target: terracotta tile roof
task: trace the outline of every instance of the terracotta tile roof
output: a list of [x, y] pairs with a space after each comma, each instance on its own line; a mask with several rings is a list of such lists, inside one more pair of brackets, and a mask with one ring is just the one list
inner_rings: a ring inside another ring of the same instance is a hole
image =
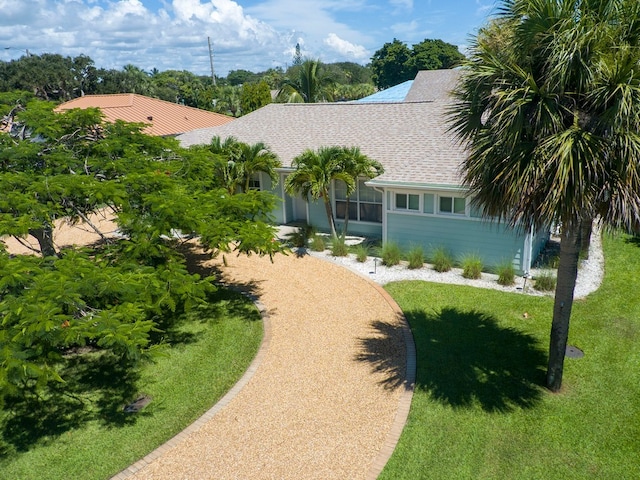
[[136, 94], [112, 94], [110, 95], [87, 95], [64, 103], [56, 107], [56, 111], [67, 110], [75, 108], [83, 108], [96, 107], [100, 108], [109, 122], [113, 122], [118, 119], [129, 122], [140, 122], [150, 124], [144, 131], [152, 135], [162, 136], [175, 135], [197, 129], [219, 126], [231, 122], [235, 118], [216, 113], [165, 101]]
[[[278, 155], [284, 167], [290, 167], [293, 159], [307, 148], [314, 149], [323, 146], [358, 146], [364, 154], [382, 163], [386, 172], [375, 179], [373, 183], [390, 184], [460, 186], [459, 166], [465, 157], [465, 152], [448, 131], [444, 113], [450, 101], [448, 95], [438, 92], [451, 90], [458, 74], [447, 70], [430, 90], [431, 101], [383, 103], [270, 104], [224, 126], [192, 131], [178, 137], [184, 146], [209, 143], [213, 136], [227, 137], [232, 136], [251, 144], [263, 141]], [[413, 93], [417, 98], [419, 89]]]

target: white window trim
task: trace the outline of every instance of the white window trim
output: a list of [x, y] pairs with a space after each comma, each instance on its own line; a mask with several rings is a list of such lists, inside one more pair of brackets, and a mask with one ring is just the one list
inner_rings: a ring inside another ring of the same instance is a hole
[[[398, 213], [415, 215], [424, 214], [423, 211], [424, 206], [423, 205], [423, 193], [414, 191], [404, 190], [391, 190], [391, 211]], [[396, 202], [396, 195], [407, 195], [407, 208], [401, 208], [397, 207]], [[414, 195], [418, 197], [418, 209], [408, 209], [409, 201], [408, 195]]]
[[[436, 204], [434, 209], [437, 214], [441, 216], [453, 217], [458, 218], [470, 218], [470, 203], [466, 197], [460, 195], [452, 194], [436, 194]], [[440, 202], [441, 198], [451, 198], [452, 202], [452, 210], [456, 209], [455, 208], [455, 198], [463, 198], [465, 201], [465, 213], [459, 213], [443, 211], [440, 208], [441, 203]]]

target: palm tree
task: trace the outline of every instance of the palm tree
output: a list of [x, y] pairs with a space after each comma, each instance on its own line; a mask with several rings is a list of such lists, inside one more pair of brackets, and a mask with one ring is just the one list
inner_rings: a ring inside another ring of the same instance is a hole
[[291, 68], [293, 72], [297, 73], [297, 78], [293, 79], [285, 79], [277, 97], [282, 98], [286, 98], [286, 102], [291, 103], [315, 103], [333, 100], [332, 89], [334, 82], [332, 78], [326, 74], [320, 61], [311, 59], [307, 59], [300, 65]]
[[499, 16], [479, 33], [473, 44], [455, 95], [459, 102], [451, 109], [452, 128], [468, 148], [468, 157], [462, 165], [464, 177], [476, 204], [482, 207], [486, 216], [503, 220], [520, 229], [540, 228], [555, 223], [561, 226], [561, 243], [546, 382], [551, 392], [560, 390], [581, 241], [581, 226], [595, 218], [610, 228], [629, 227], [640, 217], [640, 50], [640, 3], [635, 0], [504, 0]]
[[[384, 173], [384, 168], [379, 162], [370, 158], [362, 153], [358, 147], [342, 147], [341, 152], [342, 170], [349, 175], [354, 181], [354, 190], [359, 178], [363, 177], [369, 179], [373, 178]], [[344, 237], [347, 233], [348, 229], [350, 197], [353, 192], [347, 189], [345, 218], [343, 232]]]
[[228, 137], [223, 141], [217, 136], [212, 138], [209, 147], [209, 151], [222, 157], [222, 162], [218, 174], [222, 177], [223, 182], [229, 193], [233, 194], [241, 190], [245, 192], [249, 191], [251, 179], [256, 172], [265, 172], [273, 183], [277, 182], [278, 176], [276, 170], [282, 165], [276, 154], [272, 152], [262, 141], [252, 145], [239, 141], [234, 137]]
[[296, 169], [286, 179], [284, 187], [287, 194], [292, 195], [301, 194], [305, 198], [310, 198], [315, 201], [322, 199], [324, 204], [330, 231], [333, 238], [337, 238], [336, 228], [330, 196], [331, 183], [335, 180], [342, 180], [347, 186], [348, 195], [355, 189], [355, 182], [352, 176], [344, 172], [342, 160], [342, 149], [338, 147], [321, 147], [317, 151], [307, 150], [292, 160], [292, 166]]

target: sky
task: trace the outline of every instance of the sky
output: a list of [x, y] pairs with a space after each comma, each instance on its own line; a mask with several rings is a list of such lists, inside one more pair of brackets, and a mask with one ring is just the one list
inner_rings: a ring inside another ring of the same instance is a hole
[[257, 72], [277, 67], [285, 68], [292, 63], [296, 44], [300, 44], [302, 57], [318, 59], [326, 63], [346, 61], [367, 65], [375, 51], [395, 38], [411, 46], [425, 39], [440, 39], [458, 46], [463, 53], [471, 38], [497, 8], [495, 0], [0, 0], [0, 60], [8, 61], [26, 54], [54, 53], [73, 57], [83, 54], [92, 58], [97, 68], [119, 69], [130, 63], [146, 71], [186, 70], [199, 75], [211, 75], [208, 38], [212, 45], [214, 69], [216, 76], [226, 76], [230, 70], [242, 69]]

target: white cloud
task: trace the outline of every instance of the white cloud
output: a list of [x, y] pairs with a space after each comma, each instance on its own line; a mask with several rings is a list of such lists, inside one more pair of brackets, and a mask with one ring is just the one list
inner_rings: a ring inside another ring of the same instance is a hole
[[339, 37], [334, 33], [330, 33], [327, 38], [324, 39], [324, 43], [341, 55], [346, 57], [350, 57], [358, 61], [370, 58], [370, 54], [365, 47], [351, 43]]

